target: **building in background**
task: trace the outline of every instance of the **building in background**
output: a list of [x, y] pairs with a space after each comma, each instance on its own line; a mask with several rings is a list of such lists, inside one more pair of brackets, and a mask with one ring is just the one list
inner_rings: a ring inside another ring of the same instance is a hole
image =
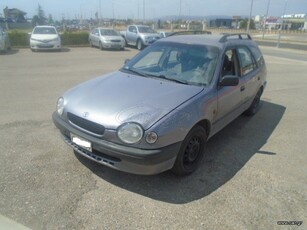
[[7, 20], [11, 20], [13, 22], [26, 22], [26, 15], [27, 13], [23, 11], [16, 8], [9, 9], [8, 7], [7, 7], [3, 9], [3, 14], [5, 19], [6, 18]]

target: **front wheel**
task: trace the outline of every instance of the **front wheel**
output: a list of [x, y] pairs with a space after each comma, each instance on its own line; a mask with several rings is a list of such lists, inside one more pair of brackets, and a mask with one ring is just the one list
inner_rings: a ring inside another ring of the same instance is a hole
[[143, 48], [143, 44], [140, 38], [138, 41], [137, 39], [137, 48], [138, 50], [142, 50]]
[[197, 168], [204, 155], [205, 147], [207, 139], [207, 136], [206, 131], [203, 127], [199, 126], [195, 126], [187, 135], [184, 140], [182, 144], [176, 160], [174, 165], [172, 169], [172, 172], [177, 175], [182, 176], [187, 175], [195, 171]]
[[99, 47], [102, 51], [103, 50], [103, 46], [101, 42], [99, 42]]

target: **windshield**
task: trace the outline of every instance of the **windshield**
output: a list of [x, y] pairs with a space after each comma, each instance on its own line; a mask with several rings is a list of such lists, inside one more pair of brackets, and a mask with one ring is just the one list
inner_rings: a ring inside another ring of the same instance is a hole
[[116, 31], [107, 29], [100, 29], [100, 34], [104, 36], [118, 36], [119, 35]]
[[54, 29], [56, 28], [48, 27], [38, 27], [34, 29], [33, 34], [57, 34], [56, 30]]
[[158, 33], [156, 31], [149, 27], [138, 27], [139, 32], [142, 33]]
[[211, 83], [215, 71], [219, 53], [219, 49], [216, 47], [201, 45], [194, 45], [177, 43], [161, 42], [157, 42], [146, 49], [126, 64], [122, 70], [123, 71], [130, 71], [142, 76], [159, 78], [185, 84], [205, 86]]

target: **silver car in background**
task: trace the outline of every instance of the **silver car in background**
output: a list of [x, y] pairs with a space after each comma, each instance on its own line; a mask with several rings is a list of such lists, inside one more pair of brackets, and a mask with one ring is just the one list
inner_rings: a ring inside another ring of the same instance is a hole
[[60, 51], [61, 49], [61, 39], [59, 34], [54, 26], [36, 26], [30, 34], [30, 47], [32, 51], [45, 50], [56, 50]]
[[123, 50], [125, 46], [125, 41], [120, 34], [116, 31], [110, 28], [96, 28], [91, 31], [91, 32], [89, 36], [89, 42], [91, 46], [95, 46], [100, 48], [101, 50], [106, 49], [119, 49]]
[[62, 134], [66, 143], [72, 147], [76, 152], [94, 161], [115, 169], [136, 174], [155, 174], [171, 169], [176, 175], [187, 175], [196, 170], [206, 150], [206, 141], [241, 114], [254, 115], [258, 110], [262, 93], [266, 85], [266, 66], [261, 51], [248, 34], [220, 35], [208, 35], [189, 35], [171, 36], [157, 41], [145, 49], [124, 65], [120, 70], [83, 83], [69, 90], [58, 99], [57, 108], [53, 115], [54, 124], [58, 127]]
[[8, 34], [4, 31], [4, 30], [0, 25], [0, 52], [8, 52], [6, 51], [11, 49], [11, 46]]

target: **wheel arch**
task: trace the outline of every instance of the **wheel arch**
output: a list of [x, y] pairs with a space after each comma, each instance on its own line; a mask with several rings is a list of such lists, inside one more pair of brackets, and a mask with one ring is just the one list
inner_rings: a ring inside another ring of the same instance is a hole
[[191, 129], [192, 129], [196, 126], [200, 126], [204, 128], [206, 132], [207, 138], [210, 136], [211, 128], [211, 124], [209, 120], [208, 119], [204, 119], [200, 121], [194, 125]]

